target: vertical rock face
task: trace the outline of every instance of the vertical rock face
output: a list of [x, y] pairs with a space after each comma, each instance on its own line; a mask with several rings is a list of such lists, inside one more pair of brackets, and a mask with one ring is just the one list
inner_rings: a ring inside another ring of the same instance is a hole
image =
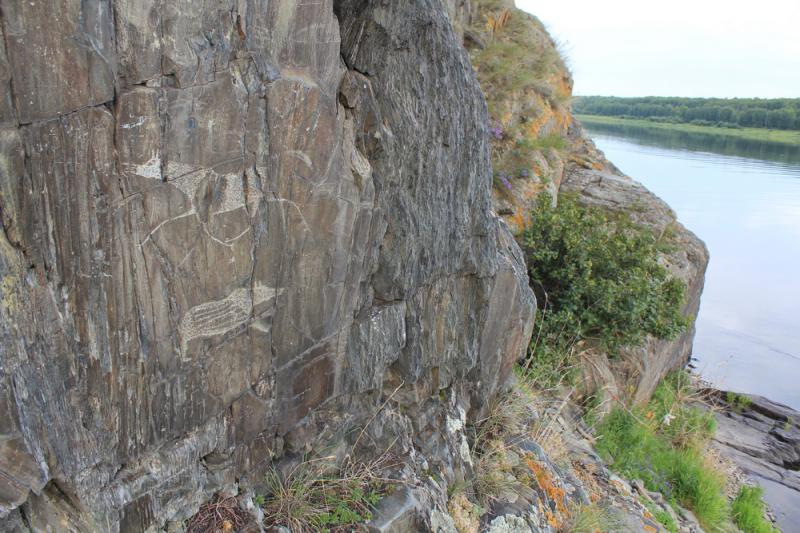
[[301, 429], [322, 412], [350, 407], [347, 425], [363, 424], [385, 390], [401, 386], [397, 401], [438, 404], [439, 391], [446, 389], [461, 407], [476, 409], [497, 389], [527, 345], [535, 305], [516, 244], [491, 211], [486, 106], [442, 2], [433, 0], [394, 2], [225, 0], [218, 2], [139, 0], [43, 0], [32, 3], [0, 0], [3, 38], [0, 42], [0, 461], [0, 517], [37, 531], [58, 522], [80, 530], [143, 530], [189, 514], [214, 491], [255, 475], [284, 450], [313, 440]]

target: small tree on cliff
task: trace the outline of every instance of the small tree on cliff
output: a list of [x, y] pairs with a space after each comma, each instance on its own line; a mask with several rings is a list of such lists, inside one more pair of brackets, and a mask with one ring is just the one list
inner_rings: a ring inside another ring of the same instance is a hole
[[640, 345], [648, 335], [664, 339], [674, 338], [686, 328], [689, 319], [682, 314], [685, 286], [681, 280], [671, 276], [658, 259], [666, 244], [658, 240], [649, 228], [634, 223], [627, 215], [581, 205], [573, 195], [561, 196], [557, 207], [552, 207], [552, 198], [544, 192], [538, 199], [529, 229], [524, 232], [522, 243], [528, 264], [529, 274], [540, 303], [540, 320], [531, 350], [531, 357], [537, 358], [534, 364], [545, 366], [563, 362], [564, 356], [577, 341], [584, 340], [614, 356], [622, 347]]

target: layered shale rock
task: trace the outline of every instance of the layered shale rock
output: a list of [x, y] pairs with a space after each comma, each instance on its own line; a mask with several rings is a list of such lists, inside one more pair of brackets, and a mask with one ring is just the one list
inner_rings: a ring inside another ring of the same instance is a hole
[[216, 491], [250, 483], [275, 459], [323, 443], [352, 442], [352, 428], [362, 428], [380, 405], [388, 405], [370, 429], [372, 442], [397, 442], [405, 453], [421, 453], [457, 471], [457, 444], [436, 436], [448, 413], [477, 413], [505, 379], [528, 343], [535, 304], [516, 243], [491, 211], [487, 115], [482, 95], [442, 3], [432, 0], [394, 2], [225, 0], [218, 2], [140, 0], [45, 0], [25, 3], [3, 0], [0, 60], [0, 221], [0, 514], [7, 529], [106, 531], [141, 531], [185, 518]]
[[800, 519], [800, 511], [796, 504], [800, 495], [800, 412], [757, 395], [739, 395], [716, 390], [709, 390], [709, 398], [717, 408], [715, 412], [717, 424], [716, 443], [721, 452], [735, 462], [750, 478], [763, 487], [765, 500], [774, 514], [778, 525], [785, 531], [791, 531]]

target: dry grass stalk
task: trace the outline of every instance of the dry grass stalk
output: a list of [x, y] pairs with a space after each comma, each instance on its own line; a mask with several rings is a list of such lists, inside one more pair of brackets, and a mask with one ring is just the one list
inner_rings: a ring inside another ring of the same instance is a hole
[[508, 22], [511, 16], [511, 12], [507, 7], [495, 15], [493, 14], [487, 16], [486, 30], [493, 34], [502, 29]]
[[203, 504], [195, 515], [191, 517], [187, 525], [186, 533], [230, 533], [242, 531], [250, 520], [248, 513], [240, 507], [238, 500], [234, 497], [224, 498], [218, 495], [214, 500]]
[[385, 493], [388, 487], [401, 482], [383, 475], [386, 471], [400, 466], [400, 460], [387, 452], [373, 461], [359, 462], [348, 457], [340, 467], [336, 468], [332, 456], [306, 460], [295, 465], [286, 473], [282, 474], [274, 469], [268, 472], [265, 478], [267, 494], [262, 507], [265, 515], [265, 526], [284, 525], [294, 532], [326, 531], [335, 532], [367, 531], [363, 523], [371, 518], [372, 508]]

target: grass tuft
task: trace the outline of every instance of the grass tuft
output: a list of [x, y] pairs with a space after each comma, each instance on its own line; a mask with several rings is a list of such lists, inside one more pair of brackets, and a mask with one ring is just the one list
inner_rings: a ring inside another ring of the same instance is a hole
[[363, 524], [371, 519], [375, 505], [397, 481], [383, 477], [381, 472], [394, 466], [390, 457], [385, 455], [370, 463], [346, 461], [343, 466], [335, 468], [330, 457], [306, 460], [295, 465], [284, 474], [275, 469], [270, 470], [265, 477], [266, 492], [259, 500], [264, 512], [266, 526], [286, 526], [292, 531], [314, 531], [332, 533], [359, 531], [367, 531]]
[[730, 525], [730, 509], [724, 493], [724, 479], [705, 461], [704, 448], [716, 427], [711, 413], [689, 405], [692, 394], [686, 374], [680, 371], [671, 375], [660, 384], [651, 402], [646, 406], [635, 408], [617, 407], [599, 424], [597, 448], [600, 454], [613, 461], [613, 468], [630, 479], [641, 478], [648, 489], [662, 493], [670, 502], [679, 504], [692, 510], [707, 531], [722, 531]]
[[732, 505], [732, 513], [734, 521], [739, 528], [745, 533], [779, 533], [779, 530], [772, 525], [765, 517], [765, 505], [763, 501], [763, 489], [760, 487], [742, 486]]
[[589, 533], [618, 531], [622, 524], [618, 518], [609, 508], [596, 504], [584, 504], [573, 507], [570, 513], [570, 519], [559, 529], [559, 533]]
[[731, 391], [727, 391], [725, 397], [726, 401], [735, 412], [740, 413], [749, 408], [753, 401], [747, 396]]
[[490, 501], [500, 495], [515, 491], [521, 482], [513, 475], [513, 466], [509, 463], [507, 453], [516, 443], [529, 436], [529, 425], [532, 419], [533, 391], [524, 380], [520, 380], [516, 387], [493, 402], [490, 406], [487, 416], [476, 422], [473, 449], [473, 477], [471, 481], [473, 496], [482, 505], [488, 505]]

